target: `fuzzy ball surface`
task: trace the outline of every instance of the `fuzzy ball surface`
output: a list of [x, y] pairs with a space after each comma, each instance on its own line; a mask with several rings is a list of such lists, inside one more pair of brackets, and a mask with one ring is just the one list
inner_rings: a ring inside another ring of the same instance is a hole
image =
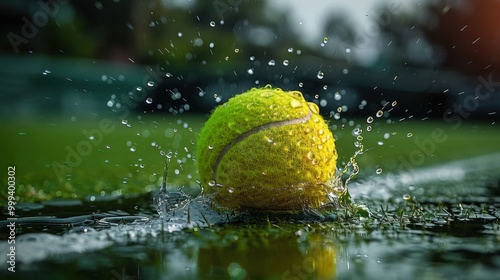
[[337, 154], [334, 137], [328, 126], [320, 115], [318, 106], [305, 100], [301, 92], [297, 91], [286, 92], [280, 89], [267, 86], [262, 88], [254, 88], [244, 93], [237, 95], [215, 109], [204, 126], [199, 136], [197, 148], [197, 161], [201, 183], [207, 193], [213, 193], [216, 206], [236, 210], [256, 209], [277, 210], [293, 210], [308, 207], [316, 208], [326, 203], [330, 187], [327, 182], [335, 177]]

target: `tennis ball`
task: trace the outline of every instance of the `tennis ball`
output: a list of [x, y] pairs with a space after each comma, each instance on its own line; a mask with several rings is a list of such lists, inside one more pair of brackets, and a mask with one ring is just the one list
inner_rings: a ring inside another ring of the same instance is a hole
[[236, 210], [253, 209], [284, 210], [302, 209], [306, 207], [319, 207], [328, 201], [327, 197], [331, 189], [327, 182], [335, 176], [337, 155], [333, 136], [324, 120], [319, 114], [318, 105], [306, 102], [301, 92], [297, 91], [286, 92], [278, 88], [267, 87], [255, 88], [234, 97], [215, 109], [201, 131], [197, 147], [197, 161], [201, 183], [207, 193], [212, 193], [215, 204], [219, 207]]

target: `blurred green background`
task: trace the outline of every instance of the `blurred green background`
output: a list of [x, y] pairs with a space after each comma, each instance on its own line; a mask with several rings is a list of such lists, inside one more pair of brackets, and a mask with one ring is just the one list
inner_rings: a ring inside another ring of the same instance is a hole
[[[7, 166], [16, 166], [17, 197], [19, 201], [35, 201], [56, 198], [88, 198], [94, 196], [113, 196], [154, 191], [160, 183], [167, 154], [173, 155], [169, 173], [169, 185], [194, 193], [198, 192], [195, 152], [197, 134], [211, 109], [251, 87], [269, 84], [289, 90], [301, 90], [309, 101], [317, 103], [335, 134], [340, 155], [339, 168], [344, 168], [356, 149], [353, 129], [362, 127], [365, 152], [357, 158], [363, 176], [374, 175], [380, 167], [383, 175], [498, 151], [497, 111], [500, 106], [498, 63], [499, 35], [495, 25], [500, 6], [500, 1], [361, 1], [223, 1], [53, 1], [1, 1], [0, 6], [2, 39], [0, 43], [0, 106], [2, 155], [0, 169], [7, 173]], [[441, 132], [440, 142], [433, 138], [435, 128]], [[2, 187], [0, 203], [4, 203], [7, 189]]]

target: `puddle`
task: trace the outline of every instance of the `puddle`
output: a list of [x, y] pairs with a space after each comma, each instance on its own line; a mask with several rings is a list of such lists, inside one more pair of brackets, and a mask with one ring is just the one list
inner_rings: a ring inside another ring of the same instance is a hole
[[[20, 208], [27, 214], [39, 214], [17, 219], [16, 260], [20, 275], [63, 264], [78, 267], [70, 272], [63, 269], [49, 272], [50, 277], [71, 275], [77, 272], [99, 271], [111, 278], [117, 273], [131, 276], [146, 275], [162, 278], [176, 275], [178, 279], [221, 277], [240, 279], [248, 276], [271, 275], [288, 279], [323, 275], [327, 279], [368, 278], [371, 274], [396, 279], [402, 271], [432, 278], [462, 277], [454, 270], [457, 264], [462, 264], [461, 270], [478, 279], [494, 275], [494, 270], [500, 268], [500, 227], [500, 197], [497, 190], [500, 167], [496, 160], [497, 154], [416, 170], [410, 173], [401, 174], [389, 183], [385, 182], [383, 191], [378, 187], [385, 179], [376, 176], [362, 180], [353, 180], [349, 186], [354, 202], [367, 206], [371, 214], [368, 218], [353, 218], [346, 220], [316, 216], [306, 212], [293, 215], [252, 214], [213, 211], [206, 196], [195, 198], [159, 216], [155, 212], [152, 195], [124, 200], [123, 204], [150, 204], [137, 210], [142, 214], [116, 211], [60, 217], [53, 211], [89, 213], [89, 202], [53, 201], [41, 204], [27, 204]], [[117, 199], [104, 201], [101, 205], [118, 208]], [[2, 270], [6, 272], [7, 254], [1, 254], [0, 259]], [[8, 244], [2, 241], [0, 248], [2, 252], [8, 251]], [[1, 221], [3, 227], [10, 221]], [[137, 269], [130, 271], [131, 263]], [[470, 262], [470, 256], [474, 256], [474, 262]]]

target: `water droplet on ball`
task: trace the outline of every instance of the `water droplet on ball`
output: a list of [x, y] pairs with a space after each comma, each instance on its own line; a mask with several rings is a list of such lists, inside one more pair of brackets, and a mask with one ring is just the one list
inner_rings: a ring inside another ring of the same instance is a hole
[[263, 97], [267, 98], [275, 96], [274, 95], [274, 93], [270, 91], [265, 91], [261, 93], [260, 96]]
[[315, 103], [309, 102], [307, 104], [312, 113], [317, 114], [319, 114], [319, 110], [318, 106]]
[[290, 102], [290, 106], [293, 108], [298, 108], [302, 107], [302, 106], [301, 102], [295, 99], [292, 99]]

